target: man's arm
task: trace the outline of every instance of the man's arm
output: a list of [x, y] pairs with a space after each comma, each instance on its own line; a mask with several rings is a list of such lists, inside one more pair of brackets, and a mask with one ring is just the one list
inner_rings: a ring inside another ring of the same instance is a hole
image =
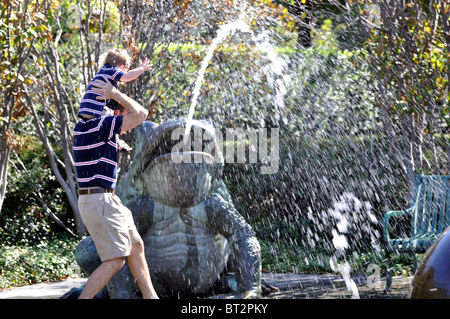
[[124, 94], [119, 91], [104, 77], [105, 82], [100, 80], [93, 81], [93, 90], [103, 95], [96, 98], [99, 100], [113, 99], [123, 106], [125, 110], [125, 115], [123, 115], [123, 121], [121, 131], [123, 133], [134, 128], [146, 120], [149, 112], [133, 99]]

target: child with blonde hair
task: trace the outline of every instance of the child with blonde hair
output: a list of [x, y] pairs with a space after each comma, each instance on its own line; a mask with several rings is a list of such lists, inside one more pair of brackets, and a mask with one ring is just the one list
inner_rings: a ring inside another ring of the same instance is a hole
[[112, 115], [111, 112], [107, 106], [108, 101], [98, 98], [101, 94], [92, 90], [92, 83], [96, 80], [103, 80], [103, 76], [107, 78], [111, 84], [118, 88], [118, 82], [129, 82], [139, 77], [143, 73], [151, 68], [147, 58], [143, 62], [139, 61], [140, 63], [139, 67], [129, 71], [131, 57], [130, 57], [125, 49], [114, 49], [109, 51], [106, 57], [104, 65], [89, 84], [84, 96], [81, 102], [78, 115], [81, 119], [89, 119], [105, 115]]

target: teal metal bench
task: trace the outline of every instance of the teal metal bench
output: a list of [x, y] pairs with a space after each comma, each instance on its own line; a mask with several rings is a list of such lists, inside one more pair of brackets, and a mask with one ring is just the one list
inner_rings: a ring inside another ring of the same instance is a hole
[[[450, 213], [449, 176], [443, 175], [416, 175], [416, 191], [412, 206], [404, 211], [388, 211], [385, 215], [384, 220], [383, 235], [386, 246], [387, 265], [386, 286], [385, 290], [389, 291], [391, 287], [392, 279], [391, 271], [392, 267], [391, 258], [391, 253], [400, 254], [414, 254], [414, 268], [417, 269], [417, 254], [425, 253], [437, 238], [450, 224]], [[398, 217], [400, 216], [407, 216], [411, 217], [411, 236], [407, 238], [391, 238], [389, 232], [389, 220], [393, 217]]]

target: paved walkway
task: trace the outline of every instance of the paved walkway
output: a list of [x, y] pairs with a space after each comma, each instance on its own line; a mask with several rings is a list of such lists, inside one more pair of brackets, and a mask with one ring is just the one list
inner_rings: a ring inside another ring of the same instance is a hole
[[71, 289], [81, 287], [85, 284], [87, 278], [77, 278], [73, 279], [69, 279], [47, 283], [45, 283], [30, 285], [15, 288], [7, 289], [0, 290], [0, 299], [59, 299], [63, 294], [67, 292]]
[[[281, 274], [263, 273], [262, 277], [267, 283], [278, 287], [280, 291], [264, 297], [268, 299], [348, 299], [353, 298], [354, 294], [348, 288], [341, 276], [333, 275], [286, 274]], [[76, 278], [55, 282], [38, 284], [8, 289], [0, 290], [0, 299], [58, 299], [65, 293], [74, 288], [82, 287], [86, 283], [87, 278]], [[373, 288], [368, 286], [364, 277], [357, 277], [353, 279], [358, 289], [358, 294], [361, 299], [407, 299], [409, 295], [411, 282], [413, 277], [393, 277], [392, 291], [388, 294], [383, 293], [384, 283], [382, 279], [377, 286]]]
[[356, 285], [355, 293], [347, 287], [348, 285], [341, 276], [335, 275], [320, 275], [298, 274], [263, 274], [263, 278], [270, 284], [277, 286], [281, 291], [271, 294], [266, 298], [273, 299], [353, 299], [356, 295], [360, 299], [408, 299], [410, 294], [410, 289], [413, 276], [405, 277], [393, 277], [392, 286], [391, 290], [388, 295], [384, 292], [385, 282], [385, 278], [381, 278], [379, 282], [373, 286], [367, 285], [367, 280], [365, 276], [357, 277], [351, 277]]

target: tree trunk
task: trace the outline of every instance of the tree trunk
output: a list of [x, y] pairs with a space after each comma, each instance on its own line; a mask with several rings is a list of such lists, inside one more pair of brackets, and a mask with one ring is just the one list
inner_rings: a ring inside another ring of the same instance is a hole
[[0, 213], [2, 208], [2, 207], [6, 193], [9, 162], [10, 155], [11, 149], [10, 140], [11, 136], [10, 136], [11, 110], [11, 102], [8, 98], [8, 92], [4, 92], [3, 109], [0, 114], [1, 115], [0, 122], [0, 130], [2, 133], [0, 137]]
[[8, 168], [8, 164], [10, 153], [10, 148], [7, 142], [3, 136], [1, 137], [0, 156], [0, 213], [6, 193], [7, 182]]
[[[69, 202], [69, 204], [73, 212], [77, 230], [77, 235], [81, 238], [86, 235], [87, 231], [82, 221], [78, 206], [77, 194], [75, 189], [68, 184], [62, 175], [59, 169], [57, 164], [58, 160], [49, 140], [47, 133], [39, 119], [36, 108], [28, 91], [27, 88], [23, 88], [28, 103], [27, 107], [32, 115], [36, 126], [37, 132], [43, 144], [48, 156], [49, 156], [50, 166], [58, 181], [62, 188], [63, 188]], [[65, 147], [63, 151], [68, 153], [69, 149]], [[74, 178], [74, 176], [69, 176], [69, 178]], [[69, 156], [66, 153], [65, 156]]]
[[297, 0], [295, 5], [285, 1], [275, 1], [284, 7], [288, 9], [288, 12], [294, 16], [296, 21], [296, 27], [298, 32], [297, 41], [297, 45], [299, 49], [306, 48], [310, 47], [312, 45], [311, 38], [311, 30], [312, 28], [311, 23], [313, 18], [314, 0], [306, 0], [304, 4], [303, 1]]

